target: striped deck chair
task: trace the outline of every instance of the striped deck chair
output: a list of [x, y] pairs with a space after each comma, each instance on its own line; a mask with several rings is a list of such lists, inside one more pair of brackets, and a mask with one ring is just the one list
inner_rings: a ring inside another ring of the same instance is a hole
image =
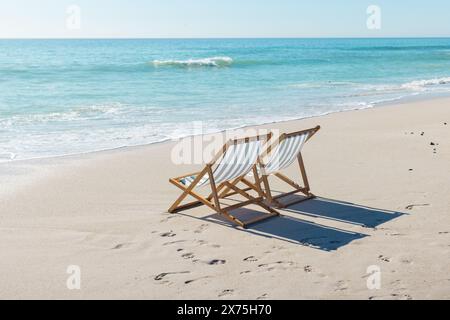
[[[241, 139], [231, 140], [225, 144], [221, 151], [205, 167], [201, 172], [191, 174], [176, 178], [170, 179], [170, 182], [179, 188], [183, 191], [182, 195], [175, 201], [168, 211], [171, 213], [176, 213], [196, 207], [205, 205], [239, 226], [246, 228], [251, 224], [280, 215], [277, 211], [265, 204], [262, 191], [260, 187], [260, 180], [253, 183], [244, 178], [250, 171], [257, 172], [257, 167], [258, 157], [263, 149], [263, 145], [271, 138], [272, 134], [270, 134]], [[247, 221], [243, 221], [234, 216], [231, 212], [235, 210], [252, 204], [258, 205], [268, 212], [258, 217]], [[244, 197], [246, 201], [225, 207], [221, 204], [220, 200], [233, 195], [240, 195]], [[205, 197], [194, 191], [197, 188], [210, 186], [211, 192], [209, 196]], [[194, 197], [197, 201], [192, 202], [182, 205], [180, 205], [187, 196]], [[253, 197], [246, 191], [255, 190], [259, 193], [257, 197]], [[238, 183], [243, 183], [247, 186], [243, 188], [238, 187]], [[258, 179], [257, 174], [254, 179]]]
[[[316, 197], [310, 191], [310, 187], [302, 155], [302, 151], [304, 144], [316, 134], [320, 129], [320, 125], [314, 128], [288, 134], [283, 134], [264, 151], [259, 158], [259, 173], [261, 177], [260, 181], [264, 183], [264, 195], [272, 207], [284, 208]], [[295, 189], [293, 191], [274, 196], [272, 194], [269, 183], [269, 176], [274, 176]], [[303, 182], [303, 187], [281, 173], [280, 171], [292, 165], [297, 159]], [[307, 197], [285, 204], [278, 200], [283, 198], [297, 193], [301, 193]]]

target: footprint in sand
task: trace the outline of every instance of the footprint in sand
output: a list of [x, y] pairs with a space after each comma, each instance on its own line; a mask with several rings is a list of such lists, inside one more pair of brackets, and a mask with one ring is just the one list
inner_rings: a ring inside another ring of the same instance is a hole
[[307, 273], [311, 273], [313, 271], [312, 266], [308, 265], [304, 267], [304, 271]]
[[395, 297], [399, 297], [400, 300], [413, 300], [412, 296], [408, 295], [410, 294], [406, 294], [398, 295], [394, 294], [393, 296]]
[[189, 259], [193, 259], [195, 257], [193, 253], [185, 253], [187, 254], [183, 254], [182, 257], [183, 258], [188, 260]]
[[163, 233], [159, 236], [164, 237], [174, 237], [177, 235], [171, 231], [169, 232]]
[[122, 243], [120, 244], [119, 244], [112, 248], [112, 250], [117, 250], [122, 249], [128, 247], [132, 245], [132, 243]]
[[189, 271], [182, 271], [180, 272], [171, 272], [161, 273], [154, 277], [155, 282], [156, 281], [160, 281], [164, 279], [166, 277], [170, 275], [187, 274], [191, 272]]
[[186, 242], [186, 240], [181, 240], [177, 241], [173, 241], [164, 243], [163, 246], [168, 246], [172, 245]]
[[197, 243], [202, 246], [207, 245], [213, 248], [221, 248], [221, 246], [217, 244], [209, 244], [207, 241], [203, 240], [197, 240]]
[[208, 224], [203, 224], [197, 228], [197, 229], [193, 232], [198, 234], [201, 233], [206, 230], [209, 226]]
[[258, 260], [257, 258], [253, 256], [251, 256], [244, 258], [243, 261], [250, 262], [257, 262]]
[[234, 292], [234, 290], [232, 289], [225, 289], [227, 290], [223, 290], [218, 296], [219, 297], [221, 297], [233, 294]]
[[211, 260], [206, 263], [209, 265], [222, 265], [226, 263], [226, 260], [216, 259], [212, 260]]
[[406, 258], [402, 258], [404, 259], [401, 259], [401, 263], [406, 264], [411, 264], [415, 263], [410, 259]]
[[258, 265], [259, 268], [266, 268], [267, 271], [271, 271], [276, 269], [276, 267], [286, 268], [294, 265], [294, 263], [290, 261], [279, 261], [274, 263], [262, 264]]
[[390, 232], [386, 233], [387, 236], [398, 237], [405, 236], [405, 234], [397, 233], [388, 233]]
[[388, 296], [375, 296], [369, 297], [369, 300], [412, 300], [412, 297], [408, 294], [392, 294]]
[[205, 277], [201, 277], [196, 279], [188, 280], [184, 282], [186, 285], [202, 280], [203, 280], [211, 278], [210, 276], [203, 276]]
[[171, 220], [171, 219], [175, 219], [180, 217], [177, 215], [172, 215], [168, 217], [161, 220], [160, 221], [161, 223], [165, 223]]
[[385, 262], [389, 262], [387, 263], [391, 262], [391, 258], [385, 257], [384, 255], [380, 255], [378, 258], [379, 260]]
[[431, 205], [429, 204], [412, 204], [405, 207], [406, 210], [410, 210], [410, 211], [417, 207], [426, 207]]
[[348, 289], [348, 281], [340, 280], [342, 281], [338, 281], [335, 286], [335, 290], [333, 291], [344, 291]]

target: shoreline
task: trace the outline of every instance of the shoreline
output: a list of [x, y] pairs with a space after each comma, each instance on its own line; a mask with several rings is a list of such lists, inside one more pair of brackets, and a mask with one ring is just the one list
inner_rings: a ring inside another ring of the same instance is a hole
[[317, 115], [295, 118], [252, 125], [242, 125], [244, 126], [220, 130], [208, 133], [190, 134], [173, 139], [169, 138], [159, 141], [142, 144], [117, 147], [78, 153], [74, 153], [41, 157], [27, 158], [29, 159], [8, 160], [0, 161], [0, 167], [5, 164], [20, 163], [26, 164], [30, 162], [63, 159], [67, 159], [76, 157], [80, 157], [106, 153], [111, 152], [116, 152], [124, 150], [131, 150], [137, 148], [141, 148], [150, 147], [156, 145], [171, 143], [185, 139], [203, 136], [211, 136], [244, 129], [264, 127], [266, 126], [282, 124], [310, 119], [314, 119], [337, 114], [362, 111], [381, 108], [392, 107], [418, 102], [423, 102], [450, 99], [450, 93], [429, 93], [424, 95], [418, 94], [405, 97], [395, 98], [391, 101], [385, 102], [381, 102], [377, 104], [359, 108], [337, 111], [332, 111]]

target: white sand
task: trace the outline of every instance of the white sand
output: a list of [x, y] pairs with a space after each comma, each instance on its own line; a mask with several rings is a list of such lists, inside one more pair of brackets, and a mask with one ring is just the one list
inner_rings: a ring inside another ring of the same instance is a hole
[[[282, 211], [285, 217], [273, 219], [245, 231], [216, 223], [212, 212], [206, 208], [198, 208], [181, 215], [171, 215], [165, 212], [180, 192], [168, 182], [169, 177], [195, 171], [199, 166], [175, 166], [170, 159], [173, 142], [70, 157], [0, 164], [0, 298], [52, 298], [75, 299], [83, 298], [214, 299], [282, 299], [320, 298], [325, 299], [415, 299], [450, 299], [450, 99], [436, 99], [368, 110], [340, 113], [322, 117], [266, 126], [287, 131], [295, 131], [320, 124], [323, 129], [305, 148], [304, 155], [313, 192], [321, 197], [340, 200], [334, 203], [320, 198]], [[66, 269], [70, 264], [81, 267], [81, 290], [68, 290]], [[381, 290], [369, 290], [367, 286], [367, 268], [373, 264], [381, 269]], [[294, 166], [286, 173], [297, 178], [299, 170]], [[285, 188], [275, 183], [274, 189]]]

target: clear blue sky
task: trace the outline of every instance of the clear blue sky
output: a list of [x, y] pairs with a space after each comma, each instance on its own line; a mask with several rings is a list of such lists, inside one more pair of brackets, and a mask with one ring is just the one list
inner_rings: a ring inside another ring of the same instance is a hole
[[[450, 1], [446, 0], [310, 0], [66, 0], [0, 0], [0, 38], [64, 38], [167, 37], [345, 37], [450, 36]], [[372, 4], [379, 5], [382, 11], [382, 30], [368, 30], [366, 26], [367, 15], [365, 9]], [[81, 30], [66, 29], [67, 6], [77, 4], [81, 9]]]

